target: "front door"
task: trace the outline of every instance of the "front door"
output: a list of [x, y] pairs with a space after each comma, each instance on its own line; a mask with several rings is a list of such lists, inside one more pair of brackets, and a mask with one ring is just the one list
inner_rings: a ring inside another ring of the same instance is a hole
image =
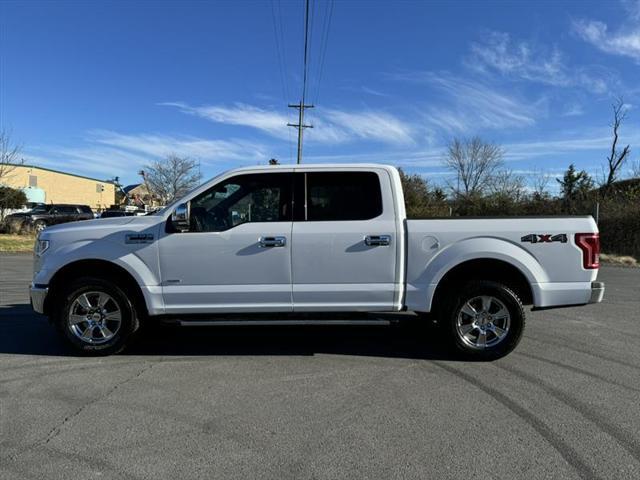
[[396, 221], [389, 178], [387, 171], [358, 171], [320, 172], [311, 170], [296, 173], [295, 208], [292, 240], [293, 288], [294, 311], [371, 311], [392, 309], [398, 285], [396, 277], [397, 249]]
[[190, 229], [186, 232], [167, 232], [159, 241], [159, 260], [166, 313], [205, 313], [253, 311], [292, 311], [291, 288], [291, 203], [292, 173], [275, 173], [242, 174], [226, 179], [190, 201]]

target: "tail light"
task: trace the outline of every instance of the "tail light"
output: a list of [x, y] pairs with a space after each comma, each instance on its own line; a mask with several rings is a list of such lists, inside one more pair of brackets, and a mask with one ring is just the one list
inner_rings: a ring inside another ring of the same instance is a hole
[[600, 249], [600, 244], [599, 233], [575, 233], [575, 244], [581, 249], [583, 256], [583, 268], [588, 269], [598, 269], [600, 265], [599, 261]]

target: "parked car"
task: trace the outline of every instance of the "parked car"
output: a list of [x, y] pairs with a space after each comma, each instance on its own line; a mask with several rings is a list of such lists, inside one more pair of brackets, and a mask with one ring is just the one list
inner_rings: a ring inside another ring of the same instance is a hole
[[[31, 299], [34, 310], [49, 316], [75, 348], [89, 354], [106, 354], [120, 351], [145, 318], [148, 323], [170, 321], [180, 325], [215, 325], [272, 323], [371, 323], [376, 316], [363, 320], [352, 312], [416, 312], [419, 321], [438, 320], [456, 350], [469, 357], [492, 359], [508, 354], [519, 343], [525, 324], [525, 305], [540, 309], [580, 305], [602, 301], [605, 284], [596, 281], [599, 265], [599, 233], [592, 216], [407, 220], [400, 176], [396, 168], [378, 165], [303, 165], [274, 167], [252, 167], [224, 173], [153, 215], [99, 220], [52, 227], [42, 232], [37, 239]], [[268, 319], [257, 314], [272, 312]]]
[[38, 232], [40, 232], [49, 226], [64, 223], [82, 220], [94, 219], [92, 210], [89, 206], [83, 205], [61, 204], [40, 204], [32, 209], [24, 212], [13, 213], [5, 218], [5, 222], [9, 223], [14, 230], [20, 230], [24, 228], [30, 228]]
[[112, 218], [116, 217], [135, 216], [136, 212], [132, 211], [118, 210], [113, 209], [115, 210], [106, 210], [101, 213], [99, 218]]

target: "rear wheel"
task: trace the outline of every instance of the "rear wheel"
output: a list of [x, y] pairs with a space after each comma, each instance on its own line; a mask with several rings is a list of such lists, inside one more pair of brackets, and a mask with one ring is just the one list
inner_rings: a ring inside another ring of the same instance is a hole
[[134, 306], [121, 289], [111, 281], [95, 278], [81, 278], [71, 284], [62, 295], [53, 310], [54, 319], [66, 339], [72, 344], [75, 349], [84, 354], [95, 355], [107, 355], [117, 353], [123, 349], [131, 335], [139, 329], [139, 323]]
[[525, 322], [525, 315], [522, 303], [516, 293], [503, 284], [491, 281], [476, 281], [469, 283], [459, 290], [451, 295], [446, 303], [441, 316], [443, 324], [456, 350], [466, 357], [489, 360], [497, 359], [511, 352], [518, 344], [523, 334]]

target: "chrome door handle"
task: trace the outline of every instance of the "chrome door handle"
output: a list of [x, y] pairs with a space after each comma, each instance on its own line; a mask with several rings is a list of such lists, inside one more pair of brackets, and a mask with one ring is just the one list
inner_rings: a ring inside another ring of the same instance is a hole
[[391, 235], [369, 235], [365, 237], [365, 244], [368, 246], [386, 246], [390, 245], [391, 241]]
[[259, 238], [259, 247], [284, 247], [286, 244], [286, 237], [282, 236], [265, 236]]

